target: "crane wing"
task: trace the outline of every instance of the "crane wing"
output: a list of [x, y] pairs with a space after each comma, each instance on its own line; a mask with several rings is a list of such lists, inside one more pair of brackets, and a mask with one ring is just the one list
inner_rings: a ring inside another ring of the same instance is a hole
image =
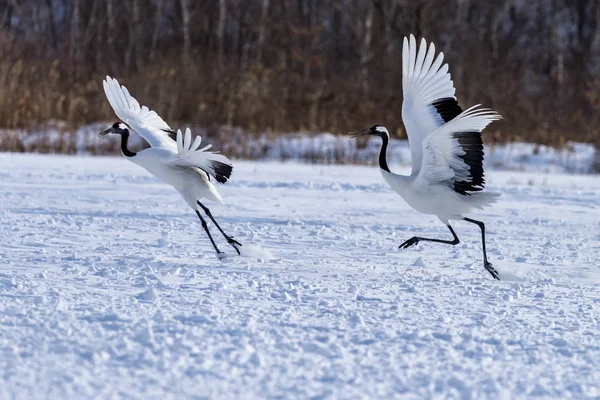
[[413, 175], [418, 174], [422, 158], [422, 141], [431, 133], [463, 111], [456, 101], [455, 90], [448, 69], [448, 63], [442, 66], [444, 55], [440, 52], [435, 58], [435, 45], [431, 42], [428, 48], [426, 40], [422, 38], [418, 51], [415, 37], [411, 34], [409, 39], [404, 38], [403, 47], [402, 64], [403, 96], [402, 117], [410, 143]]
[[150, 110], [145, 106], [140, 106], [139, 102], [132, 96], [129, 93], [126, 87], [119, 84], [117, 80], [107, 76], [103, 83], [104, 91], [111, 106], [120, 120], [126, 124], [141, 136], [153, 147], [167, 147], [173, 149], [175, 148], [175, 133], [163, 119], [154, 111]]
[[477, 105], [470, 108], [436, 130], [425, 138], [422, 143], [422, 163], [414, 184], [418, 187], [424, 187], [434, 184], [445, 184], [458, 193], [467, 196], [474, 192], [483, 190], [484, 186], [483, 159], [484, 155], [481, 135], [481, 131], [492, 122], [503, 118], [491, 109], [481, 108]]
[[184, 134], [178, 129], [176, 138], [177, 150], [177, 158], [173, 161], [175, 165], [183, 167], [196, 167], [201, 169], [214, 178], [220, 183], [226, 183], [230, 177], [233, 169], [231, 161], [224, 156], [215, 152], [206, 151], [212, 147], [210, 144], [200, 149], [201, 137], [197, 135], [192, 142], [192, 135], [190, 129], [187, 127]]

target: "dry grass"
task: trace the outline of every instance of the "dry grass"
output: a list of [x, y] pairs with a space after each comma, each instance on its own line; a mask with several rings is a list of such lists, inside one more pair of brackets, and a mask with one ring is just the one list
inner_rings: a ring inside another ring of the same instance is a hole
[[[106, 71], [125, 85], [142, 104], [148, 104], [175, 127], [184, 124], [207, 127], [228, 125], [240, 127], [247, 131], [257, 131], [275, 134], [301, 131], [342, 133], [379, 123], [398, 128], [399, 135], [403, 135], [400, 124], [401, 97], [377, 96], [365, 96], [354, 80], [340, 81], [306, 82], [296, 73], [280, 69], [251, 66], [242, 71], [234, 67], [217, 72], [205, 63], [168, 64], [158, 60], [133, 75], [121, 74], [117, 71]], [[111, 120], [115, 118], [102, 90], [103, 74], [79, 66], [75, 67], [53, 60], [0, 59], [0, 128], [39, 129], [52, 120], [66, 121], [70, 129], [93, 122]]]
[[[394, 95], [383, 95], [374, 91], [366, 95], [356, 79], [342, 80], [338, 78], [319, 82], [305, 81], [299, 74], [283, 69], [251, 65], [242, 70], [233, 65], [217, 72], [210, 63], [198, 60], [174, 64], [161, 59], [146, 65], [135, 74], [121, 74], [117, 67], [107, 72], [120, 80], [141, 103], [149, 105], [174, 127], [186, 125], [205, 127], [231, 153], [246, 157], [248, 152], [255, 154], [255, 149], [246, 152], [247, 132], [261, 132], [270, 136], [294, 132], [323, 132], [342, 133], [378, 123], [387, 125], [397, 137], [405, 137], [401, 122], [401, 89]], [[53, 121], [65, 121], [64, 136], [35, 151], [55, 151], [70, 153], [75, 152], [74, 141], [67, 131], [96, 121], [112, 121], [115, 117], [102, 91], [103, 73], [96, 72], [92, 67], [45, 59], [28, 60], [24, 56], [0, 59], [0, 128], [34, 130], [43, 130]], [[584, 111], [555, 115], [541, 107], [528, 107], [524, 99], [498, 98], [493, 105], [506, 119], [493, 125], [484, 132], [484, 140], [489, 144], [511, 141], [526, 141], [561, 147], [569, 140], [600, 144], [600, 138], [595, 127], [597, 118]], [[13, 134], [1, 134], [0, 149], [7, 151], [32, 151]], [[239, 131], [221, 128], [224, 126], [240, 127]], [[589, 104], [598, 104], [594, 97]]]

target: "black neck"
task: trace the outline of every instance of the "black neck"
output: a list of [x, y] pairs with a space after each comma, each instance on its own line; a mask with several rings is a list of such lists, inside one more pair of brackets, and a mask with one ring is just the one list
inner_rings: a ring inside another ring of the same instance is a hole
[[130, 151], [127, 147], [129, 137], [129, 133], [130, 132], [126, 131], [121, 134], [121, 150], [124, 156], [129, 157], [133, 157], [137, 154], [134, 152]]
[[383, 133], [379, 136], [381, 137], [383, 142], [382, 145], [379, 156], [379, 165], [381, 169], [385, 171], [390, 172], [390, 170], [387, 164], [386, 154], [387, 152], [387, 148], [389, 139], [387, 134]]

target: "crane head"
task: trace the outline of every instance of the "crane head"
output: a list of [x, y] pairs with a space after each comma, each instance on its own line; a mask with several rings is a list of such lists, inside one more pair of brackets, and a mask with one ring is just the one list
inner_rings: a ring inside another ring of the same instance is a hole
[[122, 135], [126, 133], [128, 134], [129, 133], [128, 128], [124, 123], [120, 122], [115, 122], [111, 127], [99, 133], [98, 136], [104, 136], [110, 134], [115, 134]]
[[389, 136], [389, 132], [388, 131], [384, 126], [380, 125], [375, 125], [370, 128], [359, 131], [351, 132], [349, 134], [356, 138], [357, 137], [368, 135], [372, 135], [381, 137], [384, 136]]

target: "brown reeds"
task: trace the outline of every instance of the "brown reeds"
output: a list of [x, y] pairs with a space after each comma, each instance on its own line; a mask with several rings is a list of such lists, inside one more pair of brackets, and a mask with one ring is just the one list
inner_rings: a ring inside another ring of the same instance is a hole
[[[599, 115], [600, 69], [592, 67], [600, 61], [599, 34], [592, 35], [600, 24], [600, 2], [581, 0], [576, 5], [566, 2], [531, 1], [526, 8], [511, 0], [496, 2], [477, 2], [422, 0], [403, 2], [387, 0], [341, 3], [334, 1], [295, 0], [291, 1], [249, 0], [207, 2], [135, 0], [131, 2], [70, 0], [0, 2], [0, 62], [0, 128], [42, 130], [50, 123], [65, 122], [64, 133], [86, 124], [115, 119], [100, 86], [105, 73], [117, 78], [143, 103], [156, 110], [174, 127], [186, 125], [206, 128], [230, 147], [244, 147], [244, 139], [227, 140], [227, 126], [270, 136], [295, 132], [323, 132], [342, 133], [378, 123], [387, 125], [398, 137], [405, 137], [401, 120], [401, 49], [403, 36], [412, 32], [427, 37], [446, 53], [460, 102], [465, 108], [477, 102], [497, 110], [506, 118], [485, 131], [486, 144], [510, 141], [527, 141], [562, 147], [569, 140], [600, 144], [598, 129]], [[27, 151], [29, 147], [13, 134], [0, 140], [3, 150]], [[559, 34], [565, 26], [580, 35], [560, 39]], [[73, 152], [73, 140], [65, 138], [60, 151]], [[60, 5], [63, 13], [60, 19], [52, 10]]]

